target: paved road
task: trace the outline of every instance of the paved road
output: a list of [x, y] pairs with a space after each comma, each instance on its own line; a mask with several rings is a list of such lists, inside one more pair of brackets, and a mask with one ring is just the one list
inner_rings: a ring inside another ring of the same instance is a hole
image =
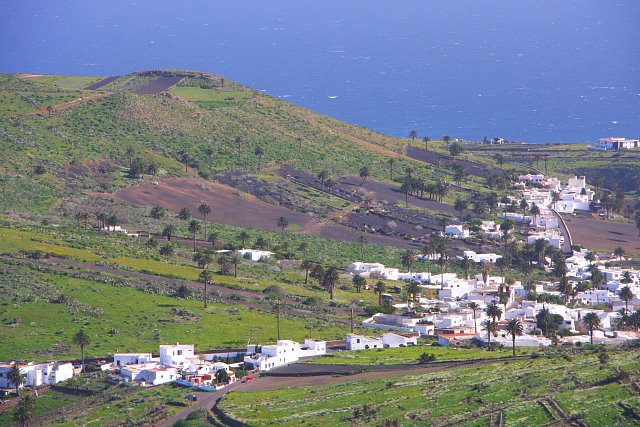
[[[198, 410], [203, 409], [209, 410], [216, 404], [217, 400], [226, 394], [242, 386], [244, 383], [237, 381], [237, 382], [226, 387], [221, 390], [213, 392], [192, 393], [198, 396], [198, 400], [196, 404], [186, 409], [174, 416], [154, 424], [157, 427], [162, 427], [171, 426], [180, 420], [184, 419], [191, 413]], [[190, 389], [185, 388], [185, 392]]]

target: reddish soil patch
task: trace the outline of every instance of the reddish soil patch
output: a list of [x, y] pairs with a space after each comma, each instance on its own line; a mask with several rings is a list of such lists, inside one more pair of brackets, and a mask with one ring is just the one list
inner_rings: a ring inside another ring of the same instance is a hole
[[112, 82], [118, 78], [120, 77], [118, 76], [111, 76], [90, 85], [85, 88], [85, 90], [96, 90]]
[[[332, 239], [350, 241], [358, 241], [360, 233], [347, 227], [315, 219], [305, 214], [291, 210], [281, 206], [272, 205], [246, 193], [241, 194], [232, 187], [195, 178], [172, 178], [160, 181], [158, 186], [148, 183], [126, 188], [111, 194], [93, 194], [94, 196], [112, 199], [127, 203], [148, 206], [160, 206], [177, 213], [184, 207], [188, 207], [197, 217], [197, 209], [201, 202], [205, 202], [212, 207], [212, 212], [206, 217], [209, 221], [228, 225], [254, 228], [269, 231], [280, 231], [276, 223], [280, 216], [287, 218], [291, 224], [298, 224], [302, 226], [298, 233], [309, 234]], [[370, 243], [375, 243], [407, 247], [411, 244], [392, 237], [374, 235], [366, 237]]]
[[41, 74], [34, 74], [20, 73], [15, 75], [18, 76], [16, 77], [23, 79], [38, 78], [44, 76]]
[[586, 247], [590, 249], [601, 249], [612, 251], [618, 246], [623, 247], [628, 254], [635, 254], [640, 253], [640, 237], [638, 237], [638, 230], [634, 224], [626, 223], [617, 223], [589, 217], [582, 217], [564, 216], [568, 227], [571, 233], [574, 244], [578, 244]]
[[162, 76], [164, 77], [159, 77], [146, 85], [140, 87], [133, 91], [134, 93], [141, 94], [154, 94], [159, 93], [168, 89], [176, 84], [184, 78], [181, 76]]

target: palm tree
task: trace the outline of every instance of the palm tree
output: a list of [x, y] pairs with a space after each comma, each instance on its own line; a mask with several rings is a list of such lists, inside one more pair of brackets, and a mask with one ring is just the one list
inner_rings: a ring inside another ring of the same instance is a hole
[[191, 213], [189, 209], [185, 207], [179, 211], [178, 218], [185, 221], [190, 219], [191, 217]]
[[481, 271], [482, 276], [485, 286], [488, 285], [489, 277], [490, 277], [491, 267], [489, 264], [483, 264]]
[[79, 346], [81, 350], [82, 365], [82, 371], [84, 374], [85, 366], [85, 362], [84, 364], [85, 356], [85, 349], [91, 342], [90, 337], [85, 333], [83, 329], [79, 330], [73, 337], [73, 344]]
[[390, 158], [388, 161], [388, 163], [390, 167], [390, 180], [393, 181], [393, 166], [395, 162], [395, 160], [394, 158]]
[[519, 320], [514, 318], [508, 321], [506, 328], [508, 334], [512, 336], [512, 353], [514, 358], [516, 355], [516, 337], [523, 335], [523, 326]]
[[303, 260], [301, 264], [301, 270], [302, 268], [305, 272], [305, 285], [309, 284], [308, 283], [308, 280], [309, 272], [313, 267], [315, 263], [313, 261], [307, 260]]
[[460, 258], [459, 264], [460, 268], [462, 268], [465, 273], [466, 279], [469, 280], [469, 271], [473, 264], [473, 262], [469, 257], [465, 255], [461, 260]]
[[593, 344], [593, 333], [594, 329], [600, 328], [600, 319], [595, 312], [589, 312], [583, 317], [582, 321], [585, 326], [589, 329], [590, 337], [590, 343]]
[[456, 198], [455, 202], [454, 203], [454, 209], [458, 212], [460, 217], [462, 218], [464, 211], [465, 210], [466, 210], [468, 206], [468, 202], [465, 200], [461, 198]]
[[409, 134], [409, 137], [413, 140], [415, 140], [418, 136], [417, 131], [413, 130], [411, 130]]
[[365, 166], [364, 166], [360, 169], [359, 174], [359, 176], [363, 179], [360, 185], [362, 186], [369, 175], [370, 174], [368, 168]]
[[242, 258], [237, 254], [234, 254], [230, 259], [231, 262], [234, 266], [234, 278], [237, 278], [238, 267], [241, 262]]
[[215, 243], [219, 236], [219, 233], [215, 231], [211, 231], [208, 236], [207, 239], [211, 244], [213, 249], [214, 247], [215, 249]]
[[494, 302], [493, 302], [488, 305], [487, 306], [484, 311], [488, 317], [491, 317], [493, 322], [497, 324], [497, 319], [498, 321], [501, 317], [503, 313], [501, 308]]
[[260, 160], [259, 164], [259, 168], [262, 160], [262, 159], [265, 153], [264, 149], [260, 146], [259, 146], [255, 149], [254, 153], [259, 159]]
[[386, 289], [384, 282], [380, 281], [378, 281], [374, 286], [374, 290], [378, 295], [378, 301], [379, 305], [382, 305], [382, 295]]
[[245, 248], [246, 242], [250, 237], [249, 233], [248, 232], [243, 230], [243, 231], [240, 232], [237, 237], [241, 242], [242, 249], [243, 248]]
[[352, 278], [352, 282], [355, 288], [357, 293], [360, 293], [362, 288], [366, 286], [368, 284], [367, 283], [366, 279], [362, 276], [358, 274], [357, 274]]
[[200, 280], [202, 280], [204, 284], [204, 308], [207, 308], [208, 298], [208, 292], [207, 294], [208, 285], [212, 278], [211, 272], [210, 272], [206, 269], [201, 272], [199, 276]]
[[191, 220], [188, 226], [188, 231], [193, 234], [193, 250], [196, 251], [197, 245], [197, 234], [200, 230], [200, 224], [195, 220]]
[[625, 303], [625, 312], [628, 312], [628, 302], [634, 298], [635, 296], [630, 287], [628, 286], [624, 286], [620, 291], [619, 295], [621, 300], [622, 299]]
[[277, 219], [277, 226], [281, 229], [282, 233], [288, 227], [289, 223], [289, 221], [284, 217], [282, 216]]
[[33, 413], [35, 409], [35, 402], [34, 398], [30, 395], [25, 395], [20, 401], [16, 407], [13, 413], [12, 417], [14, 422], [20, 423], [24, 427], [29, 425], [29, 423], [33, 421]]
[[443, 142], [444, 142], [448, 144], [451, 140], [451, 137], [447, 135], [446, 135], [442, 137]]
[[409, 272], [415, 261], [415, 254], [410, 250], [406, 250], [401, 257], [402, 265], [407, 268]]
[[167, 237], [167, 241], [171, 241], [171, 238], [174, 233], [175, 233], [176, 229], [176, 228], [174, 225], [170, 224], [166, 226], [165, 226], [162, 232], [162, 235], [166, 237]]
[[488, 350], [491, 351], [491, 341], [490, 339], [492, 334], [495, 334], [497, 331], [497, 324], [488, 319], [485, 319], [481, 324], [482, 328], [486, 330], [487, 334], [488, 344]]
[[338, 270], [334, 266], [327, 268], [324, 273], [321, 280], [321, 284], [325, 290], [330, 294], [330, 300], [333, 300], [334, 290], [339, 278]]
[[420, 288], [419, 284], [415, 281], [411, 280], [407, 285], [406, 289], [407, 295], [407, 299], [415, 302], [417, 300], [418, 296], [420, 293]]
[[281, 317], [284, 312], [284, 304], [280, 297], [276, 296], [273, 300], [271, 305], [276, 315], [277, 325], [277, 340], [280, 340], [280, 323]]
[[539, 207], [534, 203], [532, 203], [532, 204], [529, 211], [530, 213], [533, 217], [533, 225], [535, 225], [536, 224], [538, 215], [540, 215], [541, 212]]
[[477, 329], [476, 314], [477, 311], [480, 310], [480, 306], [479, 304], [474, 302], [470, 302], [468, 305], [468, 306], [472, 311], [474, 323], [474, 333], [477, 333]]
[[10, 368], [7, 379], [9, 383], [14, 385], [16, 389], [16, 394], [19, 395], [19, 388], [25, 383], [26, 379], [26, 375], [22, 373], [22, 372], [17, 364], [15, 364]]
[[423, 139], [423, 141], [425, 144], [425, 151], [428, 151], [428, 143], [430, 142], [430, 138], [427, 136], [426, 135]]
[[204, 236], [205, 240], [207, 236], [207, 225], [206, 218], [209, 213], [211, 213], [211, 209], [210, 206], [203, 202], [202, 202], [198, 208], [198, 210], [201, 214], [203, 216], [204, 226]]
[[321, 181], [322, 187], [326, 186], [325, 185], [325, 182], [328, 177], [329, 176], [327, 171], [326, 170], [322, 170], [322, 171], [318, 173], [318, 177]]
[[614, 253], [613, 254], [618, 258], [619, 262], [625, 254], [625, 249], [619, 246], [614, 249]]

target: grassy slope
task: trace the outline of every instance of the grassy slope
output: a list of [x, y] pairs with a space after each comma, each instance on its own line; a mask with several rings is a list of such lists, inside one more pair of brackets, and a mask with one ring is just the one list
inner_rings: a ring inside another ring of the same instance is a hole
[[448, 423], [471, 426], [487, 425], [489, 419], [488, 412], [502, 412], [507, 426], [537, 426], [553, 422], [536, 400], [545, 397], [551, 397], [571, 416], [580, 416], [587, 425], [631, 425], [633, 420], [624, 415], [617, 402], [625, 402], [636, 410], [640, 409], [640, 398], [631, 385], [614, 382], [600, 385], [596, 382], [615, 376], [612, 367], [618, 367], [637, 376], [639, 367], [636, 355], [633, 351], [612, 354], [611, 366], [600, 368], [594, 354], [567, 356], [571, 363], [563, 358], [543, 358], [482, 367], [462, 368], [429, 374], [354, 382], [330, 386], [319, 386], [257, 392], [233, 392], [225, 397], [219, 406], [233, 417], [254, 426], [292, 426], [349, 425], [354, 410], [370, 403], [377, 411], [376, 416], [371, 418], [361, 416], [357, 419], [364, 425], [378, 425], [389, 418], [397, 420], [403, 425], [438, 425]]

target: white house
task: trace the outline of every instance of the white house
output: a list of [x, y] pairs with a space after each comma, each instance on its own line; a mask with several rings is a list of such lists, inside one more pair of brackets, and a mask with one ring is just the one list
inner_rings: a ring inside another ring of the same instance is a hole
[[195, 358], [194, 345], [181, 345], [178, 343], [175, 345], [160, 345], [160, 364], [165, 367], [181, 367], [190, 365], [190, 359]]
[[383, 343], [381, 338], [377, 337], [368, 337], [363, 335], [349, 334], [346, 337], [346, 350], [358, 350], [383, 348]]
[[463, 225], [449, 225], [445, 227], [445, 234], [453, 238], [459, 239], [463, 239], [469, 237], [469, 230], [463, 227]]
[[181, 377], [180, 373], [178, 372], [176, 368], [172, 368], [156, 367], [157, 368], [146, 369], [142, 370], [136, 379], [136, 381], [143, 382], [146, 384], [157, 386], [158, 385], [169, 383], [175, 381]]
[[611, 150], [631, 149], [640, 147], [640, 140], [636, 139], [629, 139], [618, 137], [608, 137], [599, 139], [599, 143], [597, 147], [588, 147], [591, 149], [595, 148], [602, 151]]
[[260, 345], [251, 345], [247, 346], [247, 352], [249, 355], [244, 358], [245, 365], [249, 365], [253, 369], [257, 369], [261, 371], [267, 371], [277, 367], [296, 362], [301, 357], [308, 357], [326, 354], [326, 342], [306, 339], [303, 347], [295, 341], [287, 340], [278, 340], [276, 345], [258, 346]]
[[457, 259], [462, 259], [466, 257], [472, 261], [478, 263], [494, 263], [503, 256], [492, 253], [478, 254], [475, 251], [467, 250], [463, 252], [463, 256]]
[[136, 364], [146, 363], [154, 361], [158, 362], [160, 359], [154, 359], [151, 353], [120, 353], [114, 355], [114, 365], [117, 367], [121, 367], [129, 365]]
[[438, 298], [442, 300], [453, 299], [465, 298], [469, 293], [475, 289], [475, 286], [466, 280], [452, 280], [454, 281], [449, 281], [442, 285], [442, 288], [438, 292]]
[[[69, 363], [50, 362], [38, 363], [31, 362], [26, 364], [18, 364], [21, 373], [25, 375], [25, 383], [19, 387], [21, 388], [25, 386], [36, 387], [47, 384], [55, 384], [64, 381], [73, 377], [74, 373], [73, 365]], [[0, 364], [0, 388], [15, 388], [15, 385], [9, 382], [9, 372], [16, 363], [12, 362]]]
[[547, 241], [552, 248], [560, 249], [564, 242], [564, 237], [559, 233], [546, 232], [544, 233], [540, 233], [532, 234], [527, 237], [527, 243], [533, 245], [539, 239]]
[[237, 251], [238, 255], [242, 257], [251, 261], [258, 261], [267, 259], [271, 258], [274, 253], [269, 251], [253, 249], [244, 249], [244, 248]]
[[417, 345], [417, 340], [420, 334], [401, 334], [390, 332], [383, 334], [381, 339], [384, 347], [394, 348], [408, 346], [413, 346]]
[[373, 263], [355, 262], [348, 265], [346, 273], [350, 275], [360, 275], [364, 277], [376, 278], [390, 280], [399, 280], [399, 270], [395, 268], [388, 268], [380, 263]]

